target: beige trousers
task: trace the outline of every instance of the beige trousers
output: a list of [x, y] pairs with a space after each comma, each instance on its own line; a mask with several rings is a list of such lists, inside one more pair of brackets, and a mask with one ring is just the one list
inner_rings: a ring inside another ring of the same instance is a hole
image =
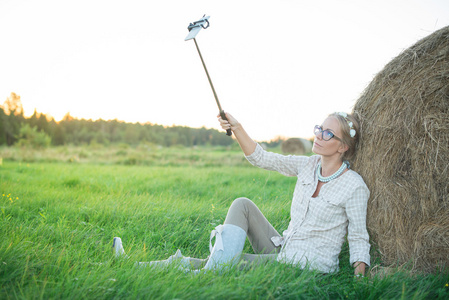
[[258, 254], [275, 254], [279, 252], [280, 248], [275, 246], [271, 240], [272, 237], [280, 235], [269, 222], [256, 205], [250, 200], [246, 198], [237, 198], [232, 204], [228, 211], [224, 224], [232, 224], [238, 226], [246, 231], [249, 240], [255, 253]]
[[[238, 226], [245, 231], [254, 251], [256, 254], [242, 254], [242, 260], [248, 263], [253, 264], [263, 263], [268, 261], [272, 261], [276, 260], [277, 254], [280, 250], [280, 247], [276, 247], [271, 240], [271, 237], [280, 236], [280, 235], [269, 222], [256, 205], [250, 200], [246, 198], [237, 198], [233, 202], [228, 211], [224, 224], [230, 224]], [[193, 268], [198, 269], [204, 266], [208, 259], [204, 259], [188, 258]]]

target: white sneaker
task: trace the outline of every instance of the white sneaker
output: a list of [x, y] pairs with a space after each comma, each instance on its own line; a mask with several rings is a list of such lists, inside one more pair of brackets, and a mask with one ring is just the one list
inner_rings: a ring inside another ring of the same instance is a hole
[[125, 253], [122, 243], [121, 238], [119, 237], [114, 237], [113, 242], [112, 249], [113, 253], [117, 258], [120, 257], [128, 258], [128, 257]]
[[146, 262], [136, 262], [136, 266], [142, 267], [153, 266], [167, 266], [170, 264], [178, 261], [179, 262], [181, 266], [185, 267], [189, 266], [189, 258], [191, 257], [184, 257], [182, 254], [180, 249], [178, 249], [175, 254], [169, 257], [169, 258], [165, 260]]
[[171, 256], [167, 259], [170, 264], [173, 260], [183, 258], [185, 257], [183, 256], [180, 249], [177, 249], [177, 250], [174, 255]]

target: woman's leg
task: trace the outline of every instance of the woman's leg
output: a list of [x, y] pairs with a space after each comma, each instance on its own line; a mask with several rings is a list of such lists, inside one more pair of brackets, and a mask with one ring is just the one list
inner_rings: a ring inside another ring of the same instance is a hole
[[178, 264], [183, 267], [183, 268], [192, 270], [196, 269], [200, 269], [204, 267], [208, 260], [209, 259], [201, 259], [190, 257], [183, 257], [179, 249], [178, 250], [175, 254], [168, 258], [169, 259], [164, 260], [145, 262], [136, 262], [136, 265], [140, 267], [155, 266], [160, 266], [162, 267], [167, 266], [173, 264]]
[[206, 259], [202, 259], [189, 257], [189, 265], [191, 270], [200, 269], [204, 267], [208, 260], [206, 257]]
[[242, 256], [242, 260], [250, 263], [254, 263], [256, 264], [268, 262], [276, 261], [278, 254], [247, 254], [247, 253]]
[[238, 226], [246, 231], [249, 240], [255, 252], [259, 254], [269, 254], [278, 253], [281, 247], [276, 247], [271, 240], [271, 237], [280, 236], [280, 235], [269, 222], [255, 204], [250, 200], [246, 198], [237, 198], [232, 204], [228, 211], [224, 224], [230, 224]]
[[[143, 266], [150, 265], [166, 265], [171, 263], [175, 259], [180, 258], [183, 262], [187, 262], [191, 269], [195, 269], [199, 268], [206, 263], [205, 269], [215, 269], [221, 264], [228, 262], [241, 253], [246, 235], [247, 235], [254, 250], [258, 255], [245, 254], [243, 260], [254, 263], [258, 263], [277, 259], [275, 253], [279, 253], [280, 247], [275, 247], [270, 238], [280, 235], [268, 221], [255, 204], [250, 200], [246, 198], [239, 198], [234, 201], [229, 209], [224, 225], [217, 226], [215, 231], [220, 231], [221, 244], [219, 248], [213, 247], [209, 260], [198, 259], [187, 257], [183, 257], [180, 251], [168, 259], [163, 261], [158, 261], [138, 264]], [[121, 251], [115, 249], [116, 254]], [[240, 228], [232, 228], [233, 226]], [[239, 230], [242, 232], [240, 235]], [[217, 230], [221, 226], [220, 230]]]
[[[171, 256], [165, 260], [154, 261], [148, 262], [136, 262], [136, 266], [142, 267], [151, 266], [167, 266], [173, 263], [178, 263], [186, 268], [193, 269], [199, 269], [203, 267], [207, 263], [208, 259], [201, 259], [190, 257], [186, 257], [182, 255], [181, 250], [178, 249], [175, 254]], [[125, 258], [129, 258], [125, 253], [122, 242], [120, 237], [114, 237], [113, 242], [112, 249], [114, 256], [118, 258], [122, 257]]]

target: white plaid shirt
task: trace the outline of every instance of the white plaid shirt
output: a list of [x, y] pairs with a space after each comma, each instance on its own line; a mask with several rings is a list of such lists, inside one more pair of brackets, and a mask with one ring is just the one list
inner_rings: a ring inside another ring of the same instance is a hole
[[248, 161], [255, 166], [269, 170], [276, 171], [287, 176], [294, 176], [298, 178], [293, 196], [291, 211], [291, 219], [287, 230], [283, 231], [283, 237], [272, 237], [273, 242], [276, 246], [283, 245], [278, 257], [278, 261], [296, 264], [303, 268], [308, 268], [318, 270], [327, 273], [338, 271], [339, 261], [338, 257], [347, 233], [350, 251], [350, 264], [359, 261], [370, 264], [369, 245], [369, 237], [366, 227], [366, 214], [369, 191], [361, 176], [354, 171], [349, 170], [337, 178], [323, 185], [320, 190], [318, 197], [312, 198], [318, 183], [316, 171], [320, 156], [316, 155], [310, 157], [302, 156], [283, 155], [266, 151], [258, 144], [255, 152], [247, 157]]

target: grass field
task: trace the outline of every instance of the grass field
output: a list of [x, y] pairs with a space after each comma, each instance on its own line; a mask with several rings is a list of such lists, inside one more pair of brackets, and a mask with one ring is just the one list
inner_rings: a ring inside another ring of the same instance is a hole
[[[188, 149], [163, 149], [152, 147], [133, 148], [122, 146], [113, 148], [77, 148], [65, 147], [40, 150], [0, 148], [0, 221], [0, 299], [135, 299], [172, 298], [187, 299], [263, 299], [267, 298], [294, 299], [420, 299], [449, 298], [449, 273], [431, 274], [411, 274], [404, 269], [393, 272], [387, 276], [373, 275], [360, 279], [354, 279], [348, 260], [348, 249], [345, 245], [340, 258], [340, 273], [323, 275], [275, 263], [250, 267], [240, 270], [236, 268], [223, 272], [194, 275], [171, 268], [149, 269], [135, 267], [134, 262], [165, 259], [180, 248], [185, 256], [204, 258], [209, 254], [208, 239], [212, 229], [224, 221], [228, 207], [235, 198], [243, 196], [253, 199], [280, 233], [288, 226], [291, 196], [296, 180], [250, 166], [237, 149], [210, 148]], [[130, 260], [117, 260], [112, 257], [111, 245], [113, 236], [121, 236]], [[248, 242], [244, 251], [252, 253]]]

